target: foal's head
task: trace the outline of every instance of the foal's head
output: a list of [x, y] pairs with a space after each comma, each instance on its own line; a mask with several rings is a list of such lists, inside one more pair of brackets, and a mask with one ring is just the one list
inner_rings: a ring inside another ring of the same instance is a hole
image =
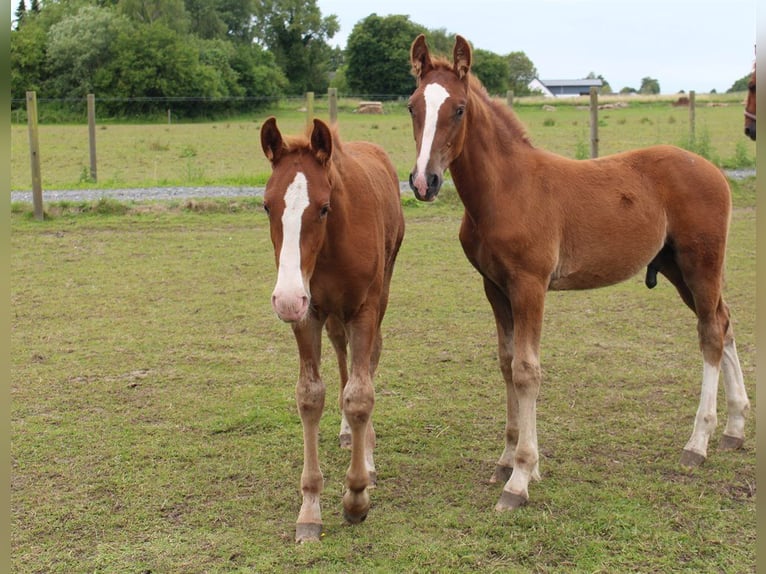
[[753, 140], [756, 141], [756, 72], [754, 67], [753, 72], [748, 84], [748, 94], [745, 107], [745, 134]]
[[413, 73], [417, 78], [418, 86], [410, 98], [408, 106], [412, 119], [417, 155], [416, 165], [410, 176], [410, 185], [419, 200], [432, 201], [438, 193], [443, 179], [443, 172], [461, 152], [465, 133], [465, 114], [469, 88], [471, 60], [471, 48], [467, 41], [458, 34], [453, 52], [453, 64], [443, 60], [432, 60], [424, 37], [421, 33], [411, 45], [411, 61]]
[[272, 306], [279, 317], [286, 322], [302, 321], [307, 315], [310, 303], [310, 284], [319, 252], [325, 239], [327, 217], [330, 209], [331, 187], [331, 163], [333, 140], [329, 127], [320, 120], [314, 119], [313, 129], [309, 137], [284, 139], [277, 126], [275, 118], [271, 117], [263, 125], [261, 131], [261, 145], [272, 166], [272, 174], [267, 183], [264, 198], [264, 209], [269, 216], [271, 236], [278, 270], [277, 282], [272, 295]]

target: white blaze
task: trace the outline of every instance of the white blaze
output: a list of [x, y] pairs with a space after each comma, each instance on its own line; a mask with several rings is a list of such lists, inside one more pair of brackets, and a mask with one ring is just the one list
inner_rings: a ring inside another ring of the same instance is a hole
[[306, 286], [304, 285], [301, 268], [300, 238], [301, 234], [302, 215], [309, 203], [307, 180], [303, 172], [298, 172], [293, 181], [288, 187], [284, 197], [285, 207], [282, 217], [283, 240], [279, 256], [279, 265], [277, 281], [273, 296], [299, 297], [308, 295]]
[[423, 93], [426, 105], [426, 111], [420, 153], [417, 159], [416, 166], [416, 176], [421, 177], [425, 177], [425, 171], [430, 156], [434, 138], [435, 136], [439, 110], [444, 101], [450, 96], [445, 88], [439, 84], [433, 83], [426, 86]]

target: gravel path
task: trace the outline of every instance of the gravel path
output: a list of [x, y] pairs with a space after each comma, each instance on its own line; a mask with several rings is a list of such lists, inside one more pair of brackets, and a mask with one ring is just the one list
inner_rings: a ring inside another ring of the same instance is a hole
[[[123, 201], [140, 201], [163, 200], [194, 198], [217, 198], [251, 196], [263, 196], [264, 187], [210, 186], [204, 187], [167, 187], [145, 188], [115, 189], [59, 190], [43, 190], [44, 200], [48, 202], [71, 201], [89, 201], [107, 198]], [[756, 175], [756, 169], [742, 169], [740, 170], [726, 170], [726, 175], [733, 179], [742, 179]], [[21, 202], [32, 203], [32, 191], [16, 191], [11, 193], [11, 202]], [[402, 194], [409, 194], [410, 190], [408, 182], [404, 181], [400, 183], [400, 190]]]
[[[264, 187], [222, 186], [206, 186], [202, 187], [166, 187], [146, 188], [112, 189], [56, 190], [43, 190], [44, 201], [48, 202], [71, 201], [88, 201], [108, 198], [123, 201], [144, 201], [195, 198], [214, 198], [241, 197], [245, 196], [254, 197], [262, 196], [264, 192]], [[11, 195], [11, 202], [21, 202], [32, 203], [32, 191], [13, 191]], [[400, 190], [402, 194], [410, 193], [409, 182], [400, 182]]]

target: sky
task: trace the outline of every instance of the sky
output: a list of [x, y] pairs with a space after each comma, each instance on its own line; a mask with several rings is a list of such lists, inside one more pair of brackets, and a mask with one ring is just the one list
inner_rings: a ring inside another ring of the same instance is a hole
[[354, 25], [373, 13], [382, 16], [398, 14], [409, 16], [410, 21], [430, 29], [441, 29], [464, 36], [474, 47], [505, 55], [511, 52], [523, 51], [536, 67], [540, 79], [580, 79], [592, 72], [603, 77], [615, 92], [625, 87], [640, 88], [643, 77], [658, 79], [663, 95], [693, 90], [699, 93], [726, 92], [736, 80], [750, 73], [755, 59], [756, 29], [756, 0], [460, 0], [382, 0], [378, 2], [339, 0], [316, 0], [322, 15], [336, 14], [340, 24], [340, 32], [329, 41], [344, 48]]

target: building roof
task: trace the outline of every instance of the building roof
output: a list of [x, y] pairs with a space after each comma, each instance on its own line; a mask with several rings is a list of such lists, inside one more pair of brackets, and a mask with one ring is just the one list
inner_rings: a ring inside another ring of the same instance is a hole
[[572, 80], [550, 79], [540, 79], [539, 81], [547, 87], [551, 88], [568, 86], [573, 87], [590, 87], [592, 86], [599, 87], [603, 85], [602, 79], [597, 78], [590, 79], [576, 79]]

